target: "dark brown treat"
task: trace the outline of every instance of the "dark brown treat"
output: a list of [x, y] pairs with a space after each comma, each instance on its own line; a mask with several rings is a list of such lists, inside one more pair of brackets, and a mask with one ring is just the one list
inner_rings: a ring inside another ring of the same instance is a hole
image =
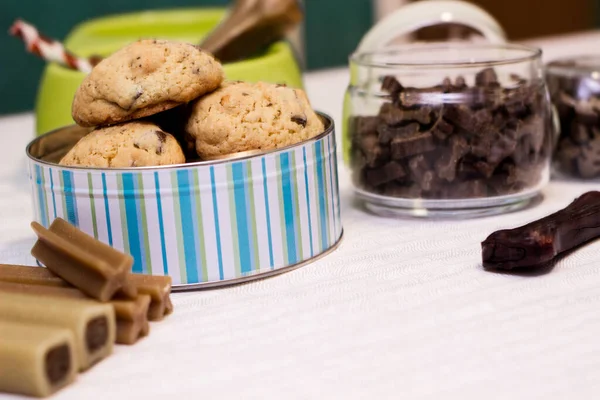
[[451, 183], [455, 179], [457, 171], [457, 165], [460, 159], [469, 151], [469, 147], [465, 138], [464, 137], [455, 135], [450, 138], [448, 151], [444, 152], [435, 162], [435, 170], [439, 178], [444, 179]]
[[592, 178], [600, 176], [600, 136], [597, 136], [585, 146], [581, 147], [581, 153], [576, 162], [578, 171], [580, 176], [585, 179]]
[[429, 163], [423, 155], [417, 155], [410, 160], [408, 164], [412, 180], [418, 185], [425, 191], [431, 190], [434, 182], [435, 176]]
[[377, 136], [373, 135], [365, 136], [360, 139], [359, 146], [360, 149], [364, 155], [366, 164], [366, 166], [373, 168], [381, 165], [389, 160], [390, 148], [386, 146], [387, 147], [380, 146]]
[[458, 76], [455, 80], [455, 85], [454, 85], [456, 90], [459, 91], [465, 90], [468, 86], [467, 86], [465, 78], [462, 76]]
[[380, 119], [386, 124], [392, 126], [396, 126], [403, 123], [416, 122], [426, 125], [431, 123], [431, 114], [432, 110], [431, 107], [423, 107], [415, 109], [406, 110], [395, 106], [391, 103], [384, 103], [381, 108], [379, 114]]
[[600, 237], [600, 192], [593, 192], [585, 193], [564, 209], [541, 219], [515, 229], [495, 231], [482, 242], [482, 259], [484, 268], [503, 269], [510, 269], [526, 267], [535, 267], [547, 264], [561, 254], [576, 248], [583, 244]]
[[92, 353], [103, 347], [106, 343], [108, 339], [109, 335], [108, 321], [106, 317], [102, 316], [103, 317], [98, 317], [91, 320], [87, 323], [85, 335], [87, 350]]
[[404, 167], [396, 161], [391, 161], [383, 166], [375, 169], [369, 169], [365, 170], [365, 178], [371, 185], [376, 186], [395, 180], [403, 178], [406, 174]]
[[420, 186], [416, 184], [402, 184], [395, 182], [390, 182], [384, 186], [383, 195], [394, 197], [417, 198], [422, 196], [422, 190]]
[[465, 105], [460, 105], [447, 107], [444, 116], [444, 118], [456, 127], [473, 134], [478, 134], [483, 129], [491, 125], [493, 120], [493, 117], [491, 113], [488, 109], [482, 109], [475, 111], [475, 112]]
[[444, 140], [453, 133], [454, 129], [453, 125], [449, 123], [442, 118], [440, 118], [431, 130], [432, 134], [439, 140]]
[[378, 135], [379, 143], [383, 145], [389, 144], [390, 141], [395, 138], [401, 138], [408, 137], [416, 135], [419, 131], [420, 124], [413, 122], [407, 125], [399, 126], [390, 126], [383, 123], [379, 125], [378, 130]]
[[31, 225], [39, 239], [32, 249], [32, 255], [46, 266], [52, 272], [90, 296], [104, 302], [110, 300], [118, 290], [130, 298], [137, 297], [137, 290], [127, 281], [134, 260], [131, 256], [120, 252], [88, 235], [79, 230], [61, 218], [57, 218], [52, 223], [48, 229], [33, 221]]
[[491, 86], [495, 86], [499, 85], [498, 80], [497, 74], [493, 68], [485, 68], [476, 74], [475, 78], [475, 82], [476, 86], [481, 86], [486, 87]]
[[432, 134], [428, 132], [424, 132], [410, 137], [402, 138], [396, 138], [392, 140], [390, 145], [391, 157], [392, 159], [397, 160], [411, 156], [431, 151], [435, 149], [435, 145]]
[[379, 118], [372, 116], [366, 116], [362, 117], [356, 117], [354, 122], [355, 124], [355, 132], [358, 137], [364, 136], [372, 134], [376, 134], [379, 123]]
[[570, 136], [574, 143], [581, 145], [587, 144], [590, 140], [590, 131], [589, 126], [575, 121], [574, 120], [571, 126]]
[[403, 90], [403, 88], [399, 81], [394, 77], [392, 76], [385, 76], [383, 79], [381, 87], [383, 91], [385, 91], [389, 93], [394, 96], [398, 96], [396, 95]]

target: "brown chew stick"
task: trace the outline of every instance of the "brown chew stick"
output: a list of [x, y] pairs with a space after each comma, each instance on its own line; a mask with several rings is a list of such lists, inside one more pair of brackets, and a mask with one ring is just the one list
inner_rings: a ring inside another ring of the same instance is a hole
[[77, 370], [76, 366], [74, 340], [72, 332], [67, 329], [48, 326], [19, 323], [10, 321], [0, 320], [0, 392], [5, 392], [33, 396], [43, 397], [48, 396], [74, 381]]
[[115, 315], [113, 307], [107, 304], [102, 304], [92, 300], [60, 298], [58, 297], [48, 296], [41, 301], [39, 296], [28, 294], [0, 291], [0, 320], [45, 325], [68, 329], [74, 334], [77, 359], [77, 365], [80, 370], [86, 370], [94, 364], [112, 353], [115, 337]]
[[[140, 294], [136, 300], [126, 299], [114, 299], [109, 302], [114, 308], [116, 319], [116, 343], [121, 344], [133, 344], [142, 336], [146, 336], [149, 331], [148, 320], [147, 316], [150, 302], [150, 295]], [[75, 299], [90, 299], [85, 294], [75, 288], [47, 286], [27, 284], [12, 283], [8, 283], [0, 281], [0, 291], [6, 291], [16, 293], [20, 293], [43, 296], [52, 296]]]
[[582, 195], [565, 208], [555, 213], [538, 220], [517, 228], [497, 231], [488, 236], [482, 243], [482, 259], [484, 268], [501, 269], [509, 269], [524, 267], [536, 267], [552, 261], [559, 255], [600, 237], [600, 192], [592, 191]]
[[286, 33], [297, 25], [303, 19], [303, 11], [298, 0], [237, 0], [225, 20], [218, 25], [200, 44], [201, 48], [211, 53], [222, 62], [229, 62], [248, 58], [267, 46], [282, 38]]
[[149, 321], [157, 321], [163, 319], [164, 316], [170, 314], [173, 308], [170, 298], [171, 286], [171, 277], [167, 276], [157, 276], [137, 274], [131, 274], [129, 279], [139, 292], [151, 296], [151, 301], [148, 316]]
[[[139, 293], [149, 295], [151, 299], [148, 315], [148, 319], [152, 321], [156, 321], [173, 312], [173, 306], [170, 299], [171, 283], [171, 278], [167, 276], [162, 276], [135, 274], [129, 274], [129, 281], [135, 286]], [[46, 286], [55, 286], [72, 287], [55, 275], [46, 268], [15, 265], [8, 265], [0, 264], [0, 282], [41, 285]]]
[[61, 218], [56, 218], [48, 230], [35, 221], [31, 225], [39, 239], [31, 250], [32, 255], [46, 266], [52, 272], [90, 296], [102, 302], [110, 300], [118, 290], [127, 297], [135, 298], [137, 294], [135, 287], [127, 280], [133, 263], [132, 257], [116, 250], [109, 246], [84, 233]]

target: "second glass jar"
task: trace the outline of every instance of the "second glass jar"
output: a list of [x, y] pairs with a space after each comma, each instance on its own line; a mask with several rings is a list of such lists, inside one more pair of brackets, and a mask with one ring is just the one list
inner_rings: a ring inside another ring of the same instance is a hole
[[487, 215], [522, 207], [548, 182], [553, 135], [550, 101], [544, 81], [540, 50], [514, 45], [445, 43], [441, 44], [419, 44], [388, 48], [374, 52], [354, 54], [350, 60], [351, 81], [346, 94], [344, 108], [344, 157], [351, 170], [356, 193], [372, 211], [382, 214], [408, 214], [425, 216], [470, 214]]

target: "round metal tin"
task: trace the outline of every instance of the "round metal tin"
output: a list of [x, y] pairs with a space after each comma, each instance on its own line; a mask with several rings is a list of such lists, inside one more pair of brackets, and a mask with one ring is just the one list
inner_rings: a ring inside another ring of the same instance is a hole
[[61, 217], [98, 239], [132, 255], [135, 260], [132, 272], [171, 276], [176, 290], [226, 285], [261, 278], [301, 266], [325, 254], [336, 246], [342, 235], [337, 177], [337, 161], [334, 126], [331, 117], [321, 114], [327, 129], [319, 136], [295, 145], [258, 154], [239, 154], [234, 158], [167, 166], [113, 169], [66, 167], [57, 164], [63, 155], [90, 130], [74, 126], [58, 129], [36, 139], [27, 147], [35, 220], [47, 227], [55, 217]]

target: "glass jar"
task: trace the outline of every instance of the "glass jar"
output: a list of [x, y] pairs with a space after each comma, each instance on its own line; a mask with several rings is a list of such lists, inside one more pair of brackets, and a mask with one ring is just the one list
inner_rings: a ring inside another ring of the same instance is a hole
[[370, 211], [385, 215], [442, 216], [488, 215], [524, 207], [548, 183], [553, 133], [550, 101], [544, 80], [540, 50], [511, 44], [429, 43], [405, 45], [352, 54], [350, 61], [351, 80], [344, 100], [344, 157], [351, 170], [355, 192]]
[[553, 168], [556, 175], [582, 179], [600, 179], [600, 56], [590, 56], [557, 60], [548, 64], [546, 70], [546, 77], [552, 102], [556, 108], [560, 122], [560, 134], [555, 152]]

